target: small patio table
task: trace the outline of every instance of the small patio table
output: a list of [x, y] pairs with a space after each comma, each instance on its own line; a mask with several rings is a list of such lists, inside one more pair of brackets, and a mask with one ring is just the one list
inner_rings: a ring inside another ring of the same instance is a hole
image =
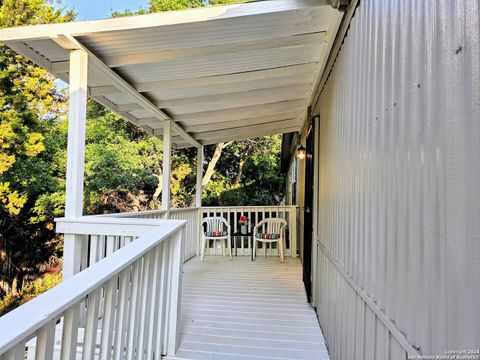
[[232, 234], [232, 237], [234, 242], [235, 256], [239, 255], [238, 254], [238, 250], [236, 244], [236, 238], [239, 237], [247, 237], [249, 246], [251, 250], [251, 261], [253, 261], [253, 250], [254, 252], [253, 245], [253, 232], [241, 233], [240, 229]]

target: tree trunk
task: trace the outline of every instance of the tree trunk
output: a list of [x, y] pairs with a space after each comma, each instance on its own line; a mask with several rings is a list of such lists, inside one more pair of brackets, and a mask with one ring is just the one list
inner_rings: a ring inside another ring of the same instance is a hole
[[[203, 176], [202, 181], [202, 192], [206, 187], [210, 181], [214, 173], [216, 165], [218, 162], [221, 156], [223, 149], [230, 144], [232, 143], [230, 142], [226, 143], [220, 143], [216, 145], [214, 153], [211, 159]], [[195, 196], [194, 196], [191, 203], [191, 206], [195, 206], [196, 201]]]
[[209, 163], [202, 180], [202, 191], [205, 189], [214, 173], [216, 165], [221, 156], [223, 148], [225, 147], [225, 143], [220, 143], [216, 145], [214, 153]]
[[157, 186], [153, 195], [152, 204], [153, 202], [153, 207], [154, 209], [158, 209], [160, 204], [159, 197], [161, 196], [163, 184], [162, 179], [163, 173], [159, 173], [161, 174], [159, 175], [154, 174], [158, 181]]
[[234, 186], [236, 186], [240, 183], [243, 172], [244, 167], [248, 153], [249, 153], [248, 148], [241, 154], [241, 159], [240, 157], [238, 172], [234, 182]]

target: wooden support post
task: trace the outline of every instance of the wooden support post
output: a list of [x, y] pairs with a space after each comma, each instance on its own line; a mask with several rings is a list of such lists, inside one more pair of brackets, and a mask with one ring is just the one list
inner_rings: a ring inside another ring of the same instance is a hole
[[290, 234], [291, 244], [290, 242], [291, 255], [292, 259], [297, 257], [297, 245], [298, 237], [297, 228], [297, 224], [299, 217], [299, 209], [293, 207], [290, 211]]
[[204, 154], [204, 149], [202, 145], [197, 148], [197, 171], [196, 186], [195, 205], [198, 209], [198, 229], [196, 237], [196, 255], [199, 256], [200, 252], [200, 244], [203, 231], [202, 222], [203, 217], [201, 209], [202, 205], [202, 195], [203, 191], [202, 190], [203, 170]]
[[87, 94], [87, 85], [88, 55], [81, 50], [72, 50], [70, 54], [70, 73], [68, 131], [67, 160], [66, 187], [66, 195], [65, 218], [73, 218], [82, 216], [83, 208], [83, 191], [85, 148], [86, 114]]
[[[83, 210], [83, 193], [85, 149], [86, 116], [87, 94], [88, 56], [83, 50], [71, 50], [70, 55], [70, 74], [68, 129], [67, 161], [66, 184], [66, 193], [65, 218], [74, 218], [82, 216]], [[81, 255], [82, 248], [81, 244], [82, 236], [66, 234], [64, 238], [64, 256], [63, 275], [64, 279], [72, 276], [76, 273], [80, 271]]]
[[199, 207], [198, 208], [202, 206], [202, 189], [203, 171], [203, 167], [204, 155], [203, 146], [201, 146], [197, 148], [197, 169], [196, 190], [196, 207]]
[[171, 121], [164, 121], [163, 152], [163, 172], [162, 183], [163, 181], [162, 190], [162, 210], [168, 210], [170, 206], [170, 190], [171, 168], [171, 158], [172, 136], [172, 125]]

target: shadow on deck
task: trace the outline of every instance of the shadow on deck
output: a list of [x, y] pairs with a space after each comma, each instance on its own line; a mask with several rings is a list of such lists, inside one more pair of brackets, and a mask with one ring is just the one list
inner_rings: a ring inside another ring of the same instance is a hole
[[307, 301], [302, 282], [302, 268], [299, 259], [286, 258], [283, 264], [279, 263], [278, 257], [260, 258], [253, 262], [246, 256], [234, 257], [232, 262], [221, 256], [207, 256], [202, 264], [197, 257], [188, 262], [184, 266], [180, 345], [176, 355], [165, 359], [220, 360], [271, 359], [306, 359], [325, 360], [329, 359], [323, 336], [314, 311]]

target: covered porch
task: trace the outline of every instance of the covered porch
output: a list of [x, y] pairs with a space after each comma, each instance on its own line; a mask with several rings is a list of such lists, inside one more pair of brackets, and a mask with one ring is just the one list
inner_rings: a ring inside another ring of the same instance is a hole
[[[274, 0], [89, 22], [0, 29], [0, 41], [69, 84], [70, 99], [65, 217], [57, 220], [57, 232], [64, 234], [64, 283], [0, 319], [0, 359], [24, 359], [26, 347], [31, 358], [44, 359], [159, 359], [163, 356], [181, 359], [329, 359], [314, 309], [308, 303], [302, 281], [302, 265], [298, 256], [299, 245], [303, 238], [299, 224], [299, 209], [294, 205], [202, 208], [203, 145], [290, 132], [301, 132], [310, 117], [309, 108], [314, 99], [343, 14], [325, 1]], [[84, 216], [83, 207], [86, 107], [88, 97], [123, 116], [136, 126], [163, 140], [163, 184], [161, 209], [147, 212]], [[171, 151], [187, 147], [197, 147], [196, 206], [184, 209], [171, 209], [170, 204]], [[266, 259], [260, 248], [254, 248], [251, 239], [238, 233], [240, 215], [249, 217], [248, 234], [260, 220], [273, 217], [287, 221], [285, 240], [285, 262], [280, 264], [277, 244], [265, 247]], [[209, 216], [223, 217], [230, 224], [234, 257], [232, 262], [223, 257], [216, 241], [208, 241], [205, 262], [199, 261], [202, 220]], [[257, 252], [257, 261], [251, 261], [252, 252]]]
[[258, 258], [254, 263], [245, 256], [235, 258], [230, 262], [219, 256], [212, 256], [201, 262], [196, 257], [185, 264], [180, 327], [180, 344], [175, 356], [169, 356], [165, 359], [210, 359], [214, 360], [259, 359], [304, 359], [329, 360], [325, 342], [314, 309], [308, 304], [302, 280], [302, 267], [299, 259], [286, 257], [284, 264], [279, 264], [277, 257]]
[[263, 216], [284, 216], [293, 222], [297, 220], [297, 207], [273, 206], [254, 208], [225, 208], [194, 208], [81, 217], [76, 219], [57, 219], [57, 230], [78, 240], [77, 256], [79, 272], [54, 288], [1, 318], [0, 343], [1, 359], [199, 359], [313, 359], [328, 360], [329, 356], [314, 308], [308, 303], [302, 278], [302, 265], [292, 244], [296, 238], [290, 234], [286, 240], [288, 252], [284, 262], [280, 263], [277, 248], [269, 248], [265, 258], [261, 247], [256, 247], [257, 259], [252, 261], [248, 242], [237, 243], [236, 256], [230, 261], [214, 243], [210, 244], [204, 262], [198, 256], [202, 217], [214, 214], [234, 219], [242, 214], [250, 214], [259, 219]]

